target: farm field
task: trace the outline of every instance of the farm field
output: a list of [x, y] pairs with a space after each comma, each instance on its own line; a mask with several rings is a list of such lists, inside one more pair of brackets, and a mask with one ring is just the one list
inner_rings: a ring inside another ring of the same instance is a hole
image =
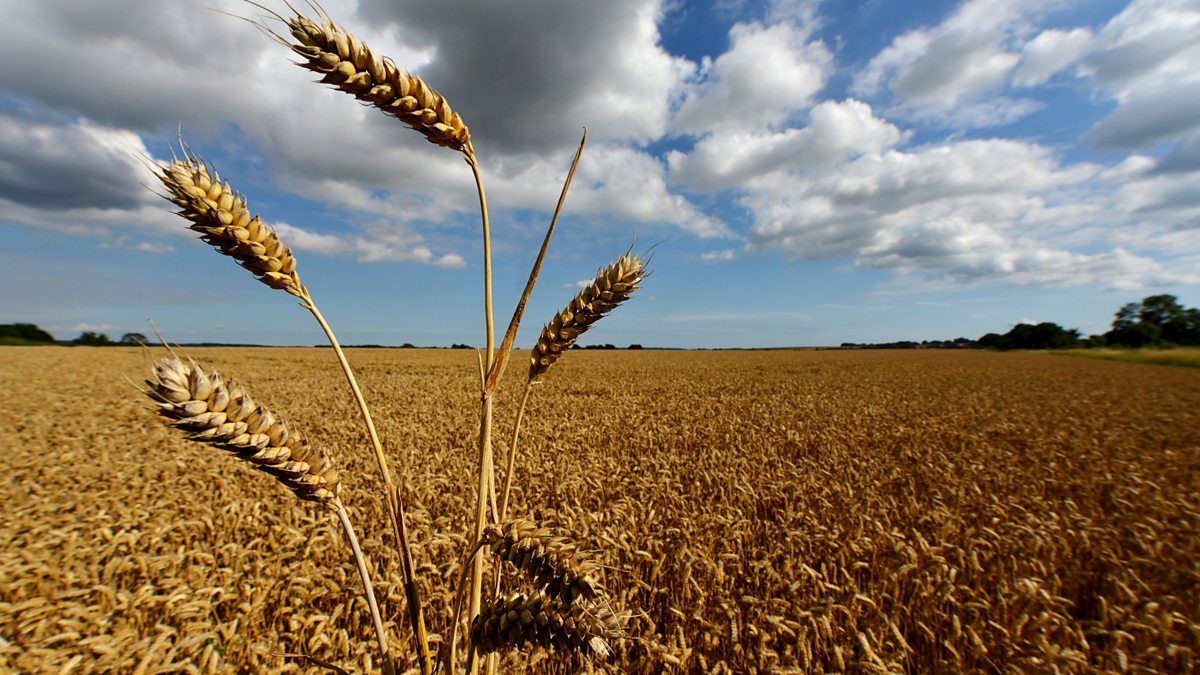
[[[625, 639], [607, 661], [545, 653], [504, 654], [500, 672], [765, 673], [794, 672], [1196, 672], [1200, 648], [1200, 371], [1029, 353], [915, 351], [571, 352], [535, 390], [524, 424], [511, 513], [560, 528], [607, 567], [605, 582], [618, 608], [633, 612]], [[373, 634], [348, 548], [329, 513], [298, 501], [274, 480], [162, 425], [126, 378], [141, 381], [153, 359], [137, 348], [0, 348], [0, 440], [5, 466], [0, 495], [0, 673], [329, 672], [288, 654], [303, 653], [359, 673], [372, 669]], [[398, 480], [404, 478], [414, 550], [432, 632], [445, 636], [473, 509], [478, 379], [475, 353], [455, 350], [349, 350]], [[395, 652], [414, 668], [399, 565], [381, 504], [381, 483], [350, 396], [330, 349], [190, 349], [190, 356], [234, 379], [338, 458], [346, 503], [367, 553]], [[513, 375], [497, 404], [497, 464], [502, 467], [521, 377]]]

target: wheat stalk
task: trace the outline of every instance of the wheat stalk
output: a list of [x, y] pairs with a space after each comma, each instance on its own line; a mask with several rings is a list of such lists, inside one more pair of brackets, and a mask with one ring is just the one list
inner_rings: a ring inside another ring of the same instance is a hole
[[231, 188], [228, 182], [223, 182], [216, 170], [181, 143], [182, 158], [176, 158], [169, 164], [159, 166], [156, 174], [169, 193], [166, 198], [182, 209], [177, 213], [192, 223], [189, 228], [199, 233], [202, 240], [234, 259], [263, 283], [274, 289], [283, 290], [299, 298], [305, 295], [296, 270], [296, 260], [291, 251], [278, 237], [275, 232], [249, 211], [245, 197]]
[[561, 356], [563, 352], [571, 347], [579, 336], [586, 331], [605, 314], [630, 298], [646, 275], [644, 263], [641, 257], [627, 253], [607, 267], [599, 270], [593, 282], [583, 289], [550, 323], [546, 324], [532, 352], [529, 379], [532, 383], [544, 375]]
[[312, 314], [329, 341], [351, 389], [365, 424], [383, 478], [389, 516], [401, 550], [411, 617], [422, 660], [423, 673], [430, 673], [431, 663], [413, 568], [404, 510], [399, 492], [392, 479], [379, 437], [363, 395], [352, 369], [334, 333], [296, 272], [296, 260], [289, 249], [272, 230], [263, 224], [257, 215], [251, 216], [243, 196], [221, 181], [215, 169], [187, 147], [180, 139], [182, 158], [160, 167], [157, 174], [170, 194], [167, 198], [182, 208], [179, 214], [191, 222], [190, 228], [201, 233], [203, 240], [215, 246], [218, 251], [233, 258], [269, 286], [287, 291], [301, 300], [301, 306]]
[[426, 84], [421, 78], [400, 69], [389, 59], [379, 56], [363, 42], [324, 15], [317, 22], [296, 12], [290, 18], [271, 13], [286, 25], [295, 42], [290, 42], [261, 23], [257, 26], [288, 47], [303, 60], [297, 64], [321, 75], [321, 83], [334, 87], [399, 119], [423, 135], [434, 144], [471, 154], [469, 129], [458, 113], [454, 112], [444, 97]]
[[325, 453], [312, 447], [302, 433], [289, 428], [285, 421], [254, 401], [243, 388], [214, 371], [207, 375], [191, 358], [186, 361], [174, 356], [159, 360], [146, 382], [150, 388], [145, 392], [157, 405], [158, 412], [170, 425], [189, 433], [188, 438], [228, 451], [275, 477], [302, 499], [317, 502], [336, 509], [339, 476], [331, 458]]

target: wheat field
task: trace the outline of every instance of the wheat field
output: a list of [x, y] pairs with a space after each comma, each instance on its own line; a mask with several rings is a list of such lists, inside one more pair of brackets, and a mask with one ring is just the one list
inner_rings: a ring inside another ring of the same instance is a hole
[[[574, 352], [535, 388], [525, 419], [509, 513], [559, 528], [597, 560], [615, 605], [629, 613], [628, 634], [607, 660], [545, 651], [502, 652], [501, 672], [761, 673], [810, 672], [1195, 672], [1200, 638], [1200, 371], [1017, 353], [812, 351], [714, 352]], [[182, 438], [158, 422], [128, 378], [138, 382], [154, 357], [135, 348], [0, 348], [0, 441], [6, 466], [0, 489], [0, 671], [20, 673], [328, 672], [299, 653], [360, 673], [374, 670], [372, 630], [351, 557], [328, 510], [296, 501], [285, 487], [230, 457]], [[412, 545], [433, 641], [444, 640], [470, 528], [478, 412], [478, 363], [469, 350], [359, 350], [349, 353], [408, 505]], [[357, 523], [401, 668], [416, 668], [397, 554], [390, 542], [372, 453], [330, 349], [191, 349], [189, 354], [237, 379], [339, 461], [342, 500]], [[498, 439], [512, 429], [516, 394], [506, 388], [497, 402]]]

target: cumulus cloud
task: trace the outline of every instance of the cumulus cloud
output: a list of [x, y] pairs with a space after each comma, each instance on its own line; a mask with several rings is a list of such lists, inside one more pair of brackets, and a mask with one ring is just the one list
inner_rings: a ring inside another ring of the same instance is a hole
[[381, 221], [370, 224], [361, 234], [337, 235], [314, 232], [283, 222], [272, 224], [276, 231], [295, 251], [335, 256], [349, 256], [360, 262], [414, 262], [450, 268], [466, 267], [466, 261], [458, 254], [435, 255], [420, 235], [401, 225]]
[[1096, 168], [1088, 166], [1062, 167], [1044, 147], [1001, 139], [926, 146], [908, 151], [895, 149], [869, 154], [814, 176], [777, 175], [741, 200], [755, 216], [748, 236], [751, 251], [774, 251], [802, 258], [849, 257], [862, 266], [889, 268], [905, 274], [917, 271], [960, 278], [1033, 278], [1035, 268], [1062, 268], [1072, 253], [1047, 246], [1044, 240], [1050, 228], [1080, 224], [1061, 221], [1070, 211], [1055, 211], [1053, 219], [1046, 214], [1062, 191], [1094, 177]]
[[829, 167], [865, 153], [878, 152], [896, 144], [905, 136], [896, 126], [875, 116], [869, 105], [852, 99], [843, 102], [825, 101], [812, 108], [806, 126], [776, 132], [731, 130], [712, 134], [698, 141], [690, 153], [675, 151], [667, 155], [672, 180], [696, 189], [708, 191], [741, 187], [754, 182], [756, 177], [778, 171], [804, 171]]
[[886, 87], [909, 103], [951, 106], [965, 95], [986, 91], [1000, 84], [1018, 61], [1019, 56], [1002, 49], [1006, 26], [1015, 17], [1016, 3], [996, 2], [992, 0], [973, 0], [962, 6], [941, 24], [930, 29], [917, 29], [901, 35], [872, 59], [855, 80], [855, 89], [865, 94], [874, 94]]
[[572, 213], [597, 216], [610, 215], [643, 221], [669, 223], [701, 238], [730, 237], [733, 233], [722, 220], [701, 211], [684, 197], [669, 190], [666, 180], [666, 170], [661, 161], [644, 152], [621, 146], [592, 147], [580, 165], [570, 198]]
[[700, 255], [703, 262], [728, 262], [734, 260], [736, 257], [736, 249], [724, 249], [722, 250], [706, 252]]
[[[135, 172], [113, 171], [111, 184], [88, 184], [112, 152], [98, 141], [95, 130], [164, 148], [180, 124], [188, 141], [208, 157], [236, 153], [246, 162], [266, 168], [266, 183], [328, 206], [354, 223], [379, 218], [401, 221], [410, 233], [474, 222], [477, 203], [471, 178], [459, 155], [430, 145], [401, 125], [343, 94], [313, 85], [311, 74], [290, 64], [288, 52], [237, 19], [193, 5], [131, 0], [121, 10], [57, 0], [38, 3], [0, 0], [7, 17], [24, 28], [0, 46], [0, 56], [25, 65], [0, 72], [0, 90], [20, 105], [76, 121], [42, 129], [30, 119], [8, 119], [0, 129], [0, 199], [21, 204], [21, 221], [40, 226], [60, 219], [39, 217], [39, 210], [75, 207], [133, 209], [139, 201], [128, 197]], [[592, 141], [584, 161], [612, 175], [597, 175], [571, 198], [593, 215], [678, 226], [701, 236], [728, 235], [726, 226], [666, 187], [664, 163], [634, 147], [661, 137], [667, 128], [672, 101], [696, 65], [661, 48], [657, 25], [664, 11], [661, 0], [637, 0], [576, 4], [530, 0], [493, 7], [464, 2], [398, 6], [390, 2], [337, 0], [323, 3], [331, 15], [378, 51], [426, 78], [468, 120], [496, 208], [552, 210], [581, 126], [587, 125]], [[380, 255], [351, 246], [354, 255], [365, 258], [429, 260], [410, 242], [391, 242]], [[44, 141], [51, 136], [71, 142], [73, 160], [91, 169], [72, 167]], [[215, 8], [242, 16], [257, 11], [241, 2], [218, 0]], [[88, 189], [60, 197], [55, 194], [64, 174]], [[97, 228], [63, 219], [62, 229], [84, 232]], [[29, 59], [26, 55], [50, 52], [55, 59]], [[254, 203], [254, 183], [240, 183]], [[322, 234], [320, 226], [304, 224], [307, 232]], [[5, 160], [23, 170], [3, 170]], [[462, 264], [446, 257], [442, 265]]]
[[1057, 73], [1076, 63], [1084, 55], [1091, 45], [1093, 38], [1092, 32], [1086, 28], [1075, 28], [1068, 31], [1053, 29], [1044, 30], [1024, 46], [1019, 67], [1013, 77], [1013, 83], [1020, 86], [1031, 87], [1044, 83]]
[[1116, 110], [1093, 127], [1088, 133], [1090, 140], [1104, 148], [1135, 149], [1151, 147], [1157, 142], [1175, 137], [1200, 127], [1200, 80], [1190, 82], [1180, 82], [1169, 89], [1161, 89], [1144, 92], [1126, 101]]
[[154, 254], [163, 254], [175, 252], [176, 248], [171, 245], [144, 241], [138, 243], [135, 248], [139, 251]]
[[1019, 48], [1028, 18], [1042, 10], [1039, 4], [1024, 0], [968, 0], [939, 25], [912, 30], [897, 37], [854, 76], [852, 90], [867, 98], [889, 98], [894, 101], [894, 112], [900, 116], [948, 126], [975, 128], [1007, 124], [1038, 109], [1037, 103], [1021, 98], [1003, 98], [998, 101], [1000, 112], [989, 110], [992, 99], [982, 102], [981, 97], [1004, 89], [1014, 77], [1031, 77], [1057, 65], [1067, 47], [1050, 48], [1054, 37], [1048, 36], [1024, 58], [1032, 70], [1023, 75], [1018, 68], [1023, 58]]
[[147, 202], [154, 196], [141, 184], [152, 177], [137, 159], [146, 156], [145, 146], [137, 135], [126, 130], [107, 127], [84, 120], [48, 123], [0, 112], [0, 199], [30, 208], [58, 211], [82, 208], [105, 209], [130, 209]]
[[1117, 103], [1117, 108], [1088, 133], [1090, 140], [1102, 148], [1141, 149], [1189, 134], [1200, 127], [1200, 44], [1196, 37], [1200, 32], [1200, 4], [1176, 0], [1134, 0], [1127, 8], [1110, 20], [1096, 36], [1094, 48], [1082, 63], [1081, 69]]
[[708, 131], [733, 128], [758, 128], [776, 125], [807, 106], [824, 85], [832, 64], [832, 56], [821, 41], [811, 41], [808, 27], [786, 20], [770, 25], [755, 23], [738, 23], [729, 32], [731, 47], [715, 60], [705, 62], [696, 80], [689, 85], [674, 120], [674, 128], [681, 133], [699, 134]]
[[591, 3], [565, 3], [554, 0], [521, 0], [494, 4], [455, 0], [433, 3], [396, 3], [389, 0], [363, 0], [357, 11], [358, 20], [389, 29], [404, 43], [424, 46], [435, 57], [418, 71], [465, 116], [481, 151], [508, 153], [552, 151], [574, 142], [580, 125], [586, 125], [595, 140], [646, 142], [663, 135], [667, 123], [671, 91], [694, 69], [694, 64], [666, 52], [659, 44], [658, 23], [664, 12], [661, 0], [615, 0]]

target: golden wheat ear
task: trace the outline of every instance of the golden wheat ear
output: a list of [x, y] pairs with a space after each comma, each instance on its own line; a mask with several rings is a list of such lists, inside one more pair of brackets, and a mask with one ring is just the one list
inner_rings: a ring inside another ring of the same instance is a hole
[[567, 539], [556, 536], [548, 529], [539, 527], [529, 520], [516, 519], [500, 527], [491, 526], [486, 529], [481, 541], [490, 548], [492, 555], [511, 564], [524, 573], [542, 593], [550, 597], [572, 602], [578, 599], [593, 601], [605, 600], [605, 591], [599, 580], [600, 566], [589, 558]]
[[610, 641], [625, 637], [621, 619], [603, 605], [586, 602], [569, 602], [542, 594], [527, 596], [518, 594], [507, 599], [500, 599], [488, 604], [472, 621], [470, 631], [472, 645], [481, 653], [486, 654], [507, 648], [520, 649], [530, 646], [538, 646], [560, 650], [594, 654], [603, 658], [611, 653]]
[[255, 23], [261, 30], [289, 48], [302, 59], [297, 64], [321, 75], [320, 82], [344, 92], [400, 120], [422, 134], [432, 143], [470, 154], [470, 131], [460, 115], [454, 112], [444, 97], [430, 87], [420, 78], [397, 67], [391, 60], [376, 54], [363, 42], [324, 15], [315, 21], [293, 10], [294, 16], [285, 17], [273, 12], [274, 17], [285, 24], [294, 41], [290, 41], [262, 23]]
[[159, 361], [152, 369], [145, 392], [156, 404], [158, 412], [168, 424], [185, 432], [188, 438], [230, 452], [259, 469], [272, 475], [302, 499], [337, 509], [339, 476], [331, 458], [325, 453], [312, 447], [302, 433], [292, 430], [284, 421], [256, 402], [243, 388], [214, 371], [207, 373], [191, 359], [185, 361], [174, 355]]
[[532, 352], [529, 378], [531, 382], [544, 375], [563, 353], [573, 345], [579, 336], [607, 313], [631, 297], [633, 292], [639, 289], [638, 285], [647, 275], [644, 258], [627, 253], [607, 267], [599, 270], [593, 282], [583, 289], [550, 323], [546, 324]]
[[217, 171], [181, 142], [180, 156], [168, 164], [158, 166], [156, 173], [168, 193], [165, 197], [181, 209], [177, 213], [190, 222], [189, 228], [199, 233], [202, 240], [213, 246], [221, 253], [234, 259], [264, 284], [302, 298], [304, 294], [296, 268], [296, 260], [291, 251], [279, 238], [275, 232], [249, 211], [244, 196], [231, 188], [227, 181], [223, 183]]

